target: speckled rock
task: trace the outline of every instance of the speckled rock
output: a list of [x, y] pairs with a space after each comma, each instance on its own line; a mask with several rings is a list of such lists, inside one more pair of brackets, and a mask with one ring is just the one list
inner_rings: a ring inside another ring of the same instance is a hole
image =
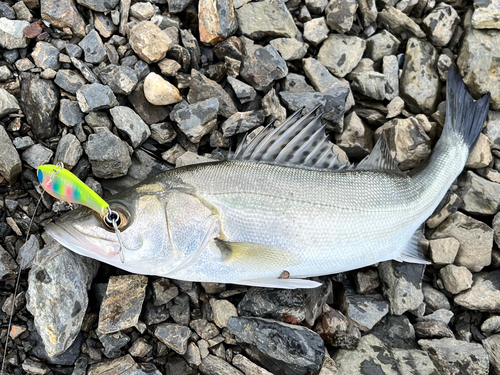
[[265, 119], [265, 117], [263, 113], [256, 111], [249, 111], [247, 112], [238, 112], [231, 116], [223, 123], [221, 127], [224, 137], [229, 137], [235, 134], [244, 133], [257, 127], [263, 123]]
[[178, 353], [182, 355], [186, 353], [188, 341], [191, 336], [191, 332], [190, 328], [177, 324], [170, 323], [167, 323], [157, 326], [154, 332], [155, 336], [168, 347]]
[[34, 169], [38, 168], [40, 165], [47, 164], [50, 160], [54, 152], [52, 151], [41, 144], [35, 144], [27, 149], [22, 153], [21, 158], [24, 161]]
[[488, 136], [482, 133], [480, 133], [478, 138], [474, 146], [470, 152], [466, 164], [466, 168], [476, 169], [480, 168], [484, 168], [490, 165], [493, 160], [493, 157], [491, 151], [490, 142]]
[[24, 37], [23, 31], [29, 24], [28, 22], [20, 20], [11, 20], [2, 16], [0, 19], [0, 47], [10, 50], [27, 47], [28, 43], [28, 39]]
[[336, 135], [337, 144], [341, 149], [345, 151], [349, 158], [361, 159], [370, 153], [373, 147], [373, 133], [357, 115], [356, 112], [352, 112], [344, 118], [344, 132]]
[[58, 86], [65, 91], [74, 95], [83, 84], [87, 83], [84, 77], [80, 74], [72, 70], [65, 69], [61, 69], [57, 71], [57, 73], [54, 82]]
[[110, 109], [110, 113], [113, 119], [115, 126], [122, 131], [127, 134], [133, 147], [136, 148], [142, 144], [151, 134], [151, 132], [148, 126], [132, 108], [125, 106], [117, 106]]
[[76, 125], [84, 123], [84, 115], [82, 111], [78, 102], [65, 99], [60, 100], [59, 116], [59, 120], [65, 125], [69, 127], [73, 127]]
[[484, 272], [473, 274], [473, 284], [471, 288], [455, 297], [454, 302], [459, 305], [471, 310], [500, 312], [500, 272], [499, 270], [491, 272]]
[[50, 68], [57, 71], [60, 67], [59, 56], [59, 50], [51, 44], [43, 41], [39, 41], [36, 45], [31, 55], [37, 67], [44, 69]]
[[102, 41], [97, 31], [93, 28], [78, 44], [82, 49], [84, 53], [85, 61], [89, 63], [98, 64], [102, 62], [107, 58], [107, 54]]
[[94, 175], [101, 178], [114, 178], [126, 175], [131, 164], [131, 160], [126, 143], [110, 132], [103, 132], [96, 134], [90, 134], [88, 138], [87, 147], [85, 151], [89, 159]]
[[422, 20], [423, 27], [433, 45], [438, 46], [446, 46], [450, 41], [454, 34], [456, 27], [460, 21], [458, 14], [452, 6], [444, 3], [440, 3]]
[[362, 58], [366, 45], [365, 40], [352, 36], [346, 36], [339, 34], [331, 34], [323, 43], [318, 53], [317, 60], [336, 76], [343, 77], [354, 69]]
[[463, 207], [465, 211], [473, 214], [490, 215], [496, 214], [500, 209], [500, 184], [488, 180], [479, 176], [472, 171], [468, 171], [462, 190], [462, 195], [461, 195], [464, 205]]
[[129, 95], [135, 88], [138, 82], [138, 76], [136, 72], [131, 68], [127, 66], [121, 66], [110, 64], [104, 68], [100, 70], [98, 76], [103, 84], [108, 85], [113, 92], [117, 94]]
[[329, 2], [325, 11], [326, 15], [326, 22], [329, 27], [333, 30], [343, 34], [351, 29], [353, 24], [355, 14], [359, 4], [355, 1], [350, 0], [346, 1], [338, 0], [333, 0]]
[[274, 47], [285, 61], [297, 60], [305, 56], [308, 49], [308, 45], [294, 38], [277, 38], [272, 40], [268, 43]]
[[176, 122], [180, 129], [188, 138], [192, 143], [199, 143], [202, 137], [211, 131], [217, 123], [217, 116], [219, 109], [219, 101], [215, 98], [211, 99], [208, 99], [185, 107], [174, 111], [171, 115], [171, 119]]
[[[18, 270], [18, 266], [16, 262], [8, 252], [4, 248], [0, 246], [0, 280], [13, 279], [17, 274]], [[9, 316], [11, 309], [9, 311]], [[11, 304], [12, 306], [12, 301]]]
[[496, 1], [481, 1], [476, 0], [474, 3], [474, 12], [472, 15], [472, 26], [476, 29], [500, 29], [500, 4]]
[[241, 67], [240, 73], [247, 83], [251, 84], [256, 90], [268, 91], [274, 81], [285, 77], [288, 73], [287, 64], [271, 44], [265, 47], [261, 47], [257, 45], [252, 45], [247, 48]]
[[333, 309], [326, 304], [323, 307], [323, 312], [317, 324], [315, 329], [325, 341], [326, 342], [335, 347], [351, 349], [355, 349], [359, 342], [361, 335], [359, 329], [354, 326], [354, 324], [339, 311]]
[[488, 354], [490, 363], [496, 373], [500, 372], [500, 334], [496, 334], [498, 335], [493, 335], [489, 337], [482, 341], [483, 346]]
[[86, 113], [103, 109], [111, 108], [119, 104], [114, 94], [108, 86], [97, 83], [83, 85], [78, 89], [76, 93], [76, 97], [80, 106], [81, 110]]
[[129, 43], [136, 54], [142, 59], [149, 64], [162, 60], [165, 56], [171, 43], [171, 40], [166, 33], [162, 32], [160, 28], [151, 21], [144, 21], [137, 24], [130, 29]]
[[77, 0], [77, 3], [93, 10], [97, 12], [106, 12], [111, 10], [116, 7], [116, 6], [119, 2], [119, 0]]
[[71, 170], [78, 162], [83, 153], [83, 149], [75, 135], [68, 133], [62, 137], [58, 144], [58, 146], [54, 158], [54, 162], [56, 163], [60, 161], [63, 162], [66, 169]]
[[340, 311], [347, 317], [356, 324], [356, 327], [365, 332], [370, 330], [385, 316], [389, 313], [389, 303], [379, 294], [357, 295], [353, 289], [344, 286], [343, 290], [338, 297], [339, 301]]
[[328, 37], [329, 31], [324, 17], [320, 17], [311, 20], [305, 23], [304, 24], [304, 28], [303, 37], [305, 41], [309, 42], [312, 46], [317, 46], [323, 42]]
[[415, 22], [409, 17], [398, 9], [390, 6], [381, 11], [378, 15], [378, 20], [389, 29], [389, 31], [393, 33], [398, 35], [404, 33], [408, 33], [418, 38], [425, 38], [425, 34]]
[[243, 373], [232, 366], [227, 362], [225, 360], [214, 355], [209, 354], [203, 359], [199, 368], [200, 372], [205, 375], [215, 375], [219, 374], [230, 375], [243, 375]]
[[200, 38], [201, 42], [207, 45], [214, 45], [224, 40], [233, 34], [238, 28], [238, 24], [236, 18], [232, 0], [225, 0], [216, 2], [208, 0], [201, 0], [198, 4], [199, 24]]
[[400, 45], [400, 41], [396, 37], [386, 30], [382, 30], [376, 34], [375, 34], [366, 40], [366, 49], [364, 53], [364, 56], [376, 62], [380, 60], [385, 56], [394, 55], [396, 54], [398, 50]]

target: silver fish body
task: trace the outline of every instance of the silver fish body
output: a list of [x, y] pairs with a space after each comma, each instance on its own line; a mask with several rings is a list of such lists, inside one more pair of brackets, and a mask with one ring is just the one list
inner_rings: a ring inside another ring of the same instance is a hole
[[[376, 170], [372, 162], [359, 165], [358, 169], [333, 170], [313, 167], [302, 167], [250, 160], [234, 160], [190, 166], [165, 172], [109, 200], [110, 207], [120, 207], [127, 213], [128, 221], [122, 232], [126, 262], [122, 264], [117, 255], [119, 247], [115, 233], [104, 226], [100, 219], [87, 209], [79, 209], [47, 227], [47, 231], [65, 246], [79, 253], [136, 273], [159, 275], [183, 280], [281, 287], [314, 287], [316, 283], [297, 279], [346, 271], [391, 259], [425, 262], [413, 249], [416, 231], [437, 206], [454, 180], [462, 171], [471, 147], [478, 135], [478, 122], [484, 121], [485, 100], [467, 105], [481, 107], [482, 111], [469, 127], [474, 126], [474, 134], [464, 132], [462, 127], [449, 123], [455, 116], [448, 116], [445, 130], [426, 166], [409, 175], [395, 170]], [[279, 279], [285, 270], [291, 279]]]

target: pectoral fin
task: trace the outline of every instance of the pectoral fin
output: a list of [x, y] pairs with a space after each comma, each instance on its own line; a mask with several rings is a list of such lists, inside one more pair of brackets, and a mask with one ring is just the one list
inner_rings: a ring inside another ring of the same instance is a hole
[[318, 282], [310, 280], [304, 279], [291, 279], [269, 278], [257, 278], [259, 279], [246, 280], [242, 280], [237, 283], [238, 284], [250, 286], [261, 287], [277, 288], [286, 289], [304, 289], [315, 288], [321, 286], [322, 284]]

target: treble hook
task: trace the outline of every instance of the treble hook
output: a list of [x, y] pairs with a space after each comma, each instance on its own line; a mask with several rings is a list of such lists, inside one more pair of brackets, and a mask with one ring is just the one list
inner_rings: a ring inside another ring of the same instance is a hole
[[119, 253], [120, 259], [122, 263], [125, 263], [124, 250], [123, 252], [124, 247], [123, 242], [120, 231], [118, 228], [118, 221], [119, 217], [120, 217], [118, 213], [108, 208], [108, 211], [104, 219], [111, 223], [117, 236], [119, 244]]

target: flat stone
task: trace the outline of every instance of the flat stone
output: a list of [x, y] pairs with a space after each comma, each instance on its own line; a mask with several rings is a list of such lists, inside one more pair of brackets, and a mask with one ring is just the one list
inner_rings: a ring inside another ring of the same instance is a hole
[[176, 169], [183, 166], [196, 164], [213, 162], [216, 160], [205, 156], [201, 156], [195, 153], [190, 151], [186, 151], [182, 152], [184, 150], [177, 149], [173, 152], [172, 158], [175, 159], [175, 163]]
[[362, 21], [365, 28], [377, 20], [378, 14], [375, 0], [360, 0], [359, 3], [359, 7], [358, 9], [361, 16]]
[[283, 78], [288, 74], [288, 70], [286, 62], [279, 54], [272, 45], [267, 45], [266, 47], [252, 46], [247, 49], [241, 66], [240, 73], [244, 80], [251, 85], [257, 90], [267, 91], [276, 79], [277, 80]]
[[126, 143], [110, 132], [103, 132], [98, 134], [90, 134], [88, 138], [87, 147], [85, 151], [92, 167], [92, 171], [96, 177], [105, 178], [114, 178], [126, 175], [131, 164], [131, 160]]
[[449, 324], [451, 319], [453, 318], [454, 314], [451, 310], [440, 309], [430, 314], [417, 319], [418, 322], [425, 322], [434, 321], [443, 322], [441, 323]]
[[62, 137], [58, 144], [54, 159], [55, 164], [60, 161], [64, 163], [64, 167], [70, 171], [78, 162], [83, 153], [83, 149], [75, 135], [68, 133]]
[[389, 313], [389, 303], [379, 294], [358, 295], [352, 289], [344, 287], [343, 292], [339, 295], [340, 300], [339, 301], [340, 311], [347, 317], [356, 324], [356, 327], [364, 331], [369, 331], [385, 316]]
[[58, 86], [65, 91], [74, 95], [75, 95], [79, 88], [83, 85], [87, 83], [84, 77], [80, 74], [72, 70], [63, 69], [58, 70], [54, 81], [56, 84]]
[[136, 148], [142, 144], [146, 139], [150, 137], [151, 132], [148, 126], [132, 108], [125, 106], [117, 106], [110, 109], [110, 113], [117, 128], [126, 133], [130, 140], [132, 147]]
[[[17, 137], [13, 139], [12, 143], [14, 146], [18, 151], [22, 151], [31, 146], [34, 145], [34, 141], [28, 136], [23, 136], [25, 137]], [[1, 146], [0, 145], [0, 149], [6, 149], [6, 144], [5, 144]]]
[[111, 64], [100, 70], [98, 76], [104, 85], [108, 85], [113, 92], [117, 94], [129, 95], [135, 88], [139, 80], [136, 72], [132, 68], [125, 66], [120, 66]]
[[22, 369], [27, 372], [25, 373], [34, 374], [38, 374], [42, 375], [46, 374], [50, 372], [50, 368], [42, 362], [36, 361], [30, 358], [26, 358], [22, 364]]
[[[259, 366], [247, 358], [240, 354], [236, 354], [232, 360], [232, 364], [240, 370], [246, 375], [271, 375], [273, 374]], [[319, 373], [323, 375], [325, 374]]]
[[487, 225], [460, 212], [456, 212], [451, 215], [437, 227], [436, 231], [432, 234], [431, 239], [452, 237], [456, 239], [460, 242], [460, 247], [454, 263], [459, 266], [465, 266], [472, 272], [478, 272], [484, 267], [490, 265], [491, 261], [491, 254], [493, 243], [493, 230]]
[[171, 119], [176, 122], [180, 129], [188, 138], [192, 143], [199, 143], [202, 137], [210, 132], [217, 124], [217, 116], [219, 109], [219, 101], [215, 98], [202, 101], [195, 104], [189, 105], [176, 111], [171, 114]]
[[100, 333], [107, 334], [120, 331], [137, 325], [145, 296], [145, 290], [148, 280], [146, 276], [138, 275], [126, 275], [122, 276], [111, 276], [107, 287], [106, 294], [101, 305], [99, 315], [98, 330]]
[[426, 303], [426, 307], [431, 311], [434, 311], [442, 309], [448, 310], [451, 308], [449, 302], [447, 298], [443, 293], [427, 284], [423, 284], [422, 289], [424, 296], [424, 302]]
[[36, 169], [41, 165], [46, 164], [49, 162], [54, 152], [40, 144], [35, 144], [24, 151], [21, 156], [22, 160], [24, 161], [33, 168]]
[[132, 27], [130, 31], [129, 41], [130, 45], [136, 54], [143, 60], [149, 64], [160, 61], [165, 57], [171, 43], [170, 39], [166, 33], [162, 32], [160, 28], [151, 21], [143, 21]]
[[59, 114], [59, 120], [64, 124], [69, 127], [73, 127], [78, 124], [84, 124], [84, 115], [80, 108], [80, 106], [78, 102], [66, 99], [62, 99], [60, 103]]
[[60, 68], [59, 55], [59, 50], [51, 44], [43, 41], [38, 41], [31, 55], [37, 67], [44, 69], [51, 68], [49, 69], [57, 70]]
[[298, 30], [288, 9], [283, 3], [275, 2], [251, 2], [235, 10], [240, 32], [245, 36], [254, 40], [266, 37], [285, 37], [292, 38], [296, 36]]
[[361, 159], [370, 153], [373, 147], [373, 133], [358, 116], [356, 112], [352, 112], [344, 118], [344, 129], [343, 133], [336, 135], [336, 143], [341, 149], [345, 151], [349, 158]]
[[16, 61], [15, 64], [16, 69], [21, 72], [25, 72], [30, 71], [30, 70], [35, 68], [35, 66], [32, 61], [28, 58], [24, 58]]
[[[98, 268], [98, 262], [92, 259], [81, 256], [66, 249], [55, 240], [38, 252], [28, 277], [29, 281], [27, 293], [27, 308], [34, 317], [35, 326], [42, 339], [46, 351], [49, 356], [56, 356], [64, 352], [71, 346], [78, 335], [85, 315], [88, 303], [88, 297], [87, 293]], [[58, 319], [54, 319], [54, 311], [57, 311]]]
[[71, 61], [73, 65], [77, 68], [86, 80], [90, 83], [100, 83], [100, 81], [96, 75], [88, 65], [82, 61], [76, 58], [72, 57], [71, 56]]
[[100, 375], [108, 373], [118, 373], [121, 375], [132, 375], [136, 374], [141, 373], [139, 365], [135, 362], [131, 356], [127, 354], [127, 355], [120, 357], [115, 359], [102, 361], [94, 364], [90, 365], [86, 373], [88, 375]]
[[107, 12], [115, 8], [116, 6], [119, 2], [119, 0], [76, 0], [78, 4], [82, 5], [97, 12]]
[[118, 31], [118, 27], [113, 23], [111, 17], [106, 15], [103, 13], [96, 12], [94, 15], [94, 25], [96, 29], [102, 37], [106, 38], [110, 38]]
[[455, 32], [456, 27], [460, 21], [460, 18], [455, 10], [451, 5], [440, 3], [423, 19], [422, 23], [423, 27], [427, 34], [427, 35], [434, 46], [446, 46], [452, 38]]
[[263, 112], [269, 122], [276, 120], [278, 124], [283, 122], [286, 119], [287, 115], [286, 109], [281, 105], [279, 98], [276, 94], [276, 92], [273, 88], [263, 97], [261, 103]]
[[157, 326], [154, 332], [154, 335], [169, 348], [182, 355], [186, 354], [188, 341], [191, 336], [191, 331], [188, 327], [177, 324], [165, 323]]
[[179, 294], [178, 287], [170, 283], [168, 279], [164, 278], [160, 278], [153, 282], [154, 300], [154, 306], [158, 306], [166, 304], [169, 302]]
[[298, 40], [294, 38], [278, 38], [270, 40], [269, 44], [274, 47], [285, 61], [290, 61], [300, 59], [304, 57], [307, 54], [308, 46], [307, 44]]
[[174, 104], [179, 102], [183, 99], [177, 88], [169, 82], [164, 79], [159, 75], [153, 72], [149, 73], [144, 82], [144, 93], [146, 98], [151, 104], [159, 106], [164, 105]]
[[27, 47], [28, 43], [28, 39], [24, 37], [24, 30], [29, 24], [28, 22], [21, 20], [11, 20], [2, 16], [0, 19], [0, 47], [10, 50]]
[[85, 57], [85, 61], [89, 63], [98, 64], [102, 62], [107, 58], [107, 54], [102, 41], [97, 31], [94, 29], [88, 33], [82, 41], [78, 45], [82, 48]]
[[232, 0], [224, 0], [216, 2], [205, 0], [200, 0], [198, 4], [199, 25], [200, 39], [203, 44], [211, 46], [216, 44], [224, 40], [236, 32], [238, 25], [236, 18]]
[[425, 38], [426, 36], [424, 32], [420, 28], [412, 19], [398, 9], [391, 6], [385, 8], [380, 12], [378, 14], [378, 19], [382, 24], [388, 28], [391, 33], [398, 35], [403, 33], [407, 33], [414, 36], [418, 38]]
[[94, 111], [111, 108], [118, 105], [116, 98], [109, 86], [96, 83], [89, 84], [83, 85], [77, 90], [76, 95], [79, 104], [81, 109], [84, 113], [88, 113]]
[[340, 0], [333, 0], [328, 3], [325, 13], [326, 13], [326, 22], [329, 28], [342, 34], [351, 30], [353, 23], [355, 14], [358, 7], [358, 2], [351, 0], [346, 1]]
[[389, 56], [384, 56], [382, 60], [383, 60], [382, 71], [385, 77], [385, 98], [388, 100], [392, 100], [400, 95], [399, 67], [399, 64], [396, 56], [391, 55]]
[[482, 272], [473, 275], [473, 284], [471, 288], [455, 297], [454, 302], [459, 305], [471, 310], [500, 312], [500, 272], [499, 270], [491, 272]]
[[439, 272], [440, 277], [447, 291], [453, 294], [457, 294], [465, 290], [469, 289], [472, 285], [472, 275], [470, 271], [466, 268], [462, 266], [456, 266], [451, 264], [442, 268]]
[[263, 113], [256, 111], [249, 111], [247, 112], [238, 112], [233, 115], [226, 120], [221, 126], [224, 137], [229, 137], [235, 134], [244, 133], [257, 127], [261, 125], [265, 121], [265, 117]]
[[304, 27], [303, 38], [312, 45], [316, 46], [320, 44], [327, 39], [329, 32], [326, 22], [324, 17], [318, 17], [320, 18], [315, 18], [305, 23], [304, 22]]
[[435, 265], [443, 265], [452, 264], [454, 261], [458, 252], [460, 246], [460, 242], [454, 238], [451, 237], [447, 238], [435, 239], [429, 241], [430, 253], [430, 257]]
[[236, 375], [243, 375], [243, 373], [232, 366], [224, 360], [216, 356], [209, 354], [202, 360], [199, 369], [200, 372], [205, 375], [215, 375], [219, 374]]
[[464, 210], [472, 214], [489, 215], [496, 214], [500, 209], [500, 184], [488, 180], [477, 175], [471, 171], [468, 171], [462, 190], [461, 196], [464, 204], [463, 206]]
[[329, 70], [330, 72], [338, 77], [343, 77], [352, 71], [357, 66], [363, 55], [366, 45], [365, 40], [352, 36], [347, 36], [340, 34], [331, 34], [323, 43], [318, 53], [317, 60]]
[[396, 37], [386, 30], [382, 30], [376, 34], [375, 34], [366, 40], [366, 48], [363, 56], [369, 58], [375, 62], [381, 60], [384, 56], [395, 55], [397, 54], [400, 45], [400, 41]]

